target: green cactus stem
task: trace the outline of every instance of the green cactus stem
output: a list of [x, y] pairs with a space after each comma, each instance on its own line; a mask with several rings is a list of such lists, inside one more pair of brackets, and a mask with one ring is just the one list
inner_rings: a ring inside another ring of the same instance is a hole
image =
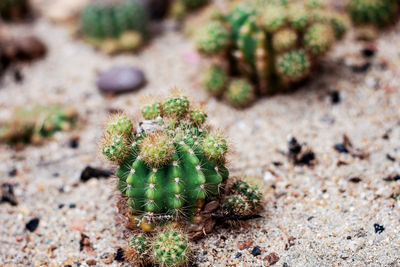
[[220, 95], [224, 92], [228, 77], [227, 73], [220, 66], [214, 65], [210, 67], [209, 67], [205, 72], [203, 80], [203, 84], [207, 91], [214, 95]]
[[230, 83], [226, 92], [225, 96], [228, 101], [229, 102], [234, 106], [243, 108], [244, 107], [248, 106], [254, 99], [255, 95], [255, 93], [253, 85], [246, 80], [244, 79], [233, 79]]
[[141, 228], [147, 231], [151, 231], [155, 225], [150, 220], [190, 222], [192, 218], [207, 199], [218, 196], [221, 183], [226, 180], [229, 174], [225, 166], [225, 156], [228, 151], [227, 143], [221, 135], [203, 127], [207, 117], [206, 113], [200, 109], [191, 107], [190, 102], [186, 97], [178, 95], [168, 98], [164, 101], [155, 101], [151, 104], [147, 104], [141, 109], [143, 117], [150, 119], [132, 129], [126, 115], [119, 115], [110, 120], [106, 128], [102, 144], [103, 154], [110, 160], [118, 164], [119, 168], [116, 175], [119, 179], [117, 186], [128, 199], [128, 205]]
[[223, 51], [228, 47], [229, 43], [229, 38], [228, 31], [222, 23], [217, 21], [214, 21], [209, 23], [204, 27], [196, 33], [196, 46], [199, 51], [205, 54], [210, 55], [219, 53]]
[[304, 37], [304, 41], [306, 49], [313, 55], [318, 56], [325, 54], [329, 50], [333, 43], [335, 39], [334, 30], [329, 26], [324, 24], [318, 23], [311, 26], [306, 32]]
[[281, 76], [284, 79], [291, 81], [298, 81], [304, 78], [308, 75], [310, 66], [310, 62], [307, 54], [300, 50], [292, 50], [294, 51], [287, 52], [281, 55], [277, 59], [277, 71]]
[[387, 25], [392, 22], [394, 18], [398, 15], [399, 7], [398, 1], [394, 0], [350, 0], [348, 6], [348, 10], [354, 23], [361, 25], [366, 24], [370, 24], [378, 26], [383, 26]]

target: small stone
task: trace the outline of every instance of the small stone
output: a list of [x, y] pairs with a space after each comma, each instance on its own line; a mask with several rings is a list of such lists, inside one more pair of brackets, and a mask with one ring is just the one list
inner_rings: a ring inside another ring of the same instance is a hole
[[15, 41], [18, 48], [18, 52], [20, 57], [24, 59], [31, 60], [36, 59], [42, 57], [46, 54], [47, 50], [46, 46], [45, 45], [41, 40], [34, 36], [26, 36], [28, 37], [23, 37], [16, 40]]
[[17, 174], [17, 170], [14, 166], [8, 173], [8, 176], [11, 177], [15, 177]]
[[255, 257], [259, 255], [261, 255], [261, 251], [260, 247], [257, 246], [253, 248], [251, 254]]
[[122, 248], [118, 248], [118, 249], [114, 258], [115, 261], [123, 261], [124, 259], [124, 252]]
[[382, 225], [375, 223], [374, 225], [375, 233], [381, 234], [385, 229], [386, 228]]
[[367, 71], [368, 71], [371, 66], [371, 63], [369, 62], [367, 62], [361, 65], [355, 65], [351, 66], [352, 71], [355, 73], [363, 73]]
[[96, 265], [97, 264], [96, 260], [92, 259], [88, 260], [86, 262], [89, 266]]
[[273, 252], [271, 253], [264, 258], [264, 260], [265, 260], [270, 264], [268, 265], [273, 265], [279, 261], [279, 256], [275, 253]]
[[134, 67], [124, 66], [126, 67], [114, 67], [109, 70], [105, 72], [101, 73], [97, 81], [97, 85], [99, 89], [103, 93], [110, 93], [115, 94], [133, 91], [138, 89], [143, 86], [146, 82], [145, 74], [140, 70]]
[[400, 174], [393, 174], [388, 176], [384, 178], [382, 179], [387, 182], [398, 181], [400, 180]]
[[240, 258], [242, 255], [242, 253], [240, 252], [238, 252], [235, 257], [236, 258]]
[[26, 224], [26, 229], [30, 231], [30, 232], [34, 232], [37, 228], [39, 224], [40, 221], [39, 218], [35, 218], [37, 217], [33, 218], [27, 223]]
[[75, 203], [71, 203], [70, 205], [69, 203], [69, 208], [73, 209], [76, 208], [76, 204]]
[[330, 97], [331, 101], [332, 104], [336, 104], [340, 103], [341, 99], [341, 96], [339, 91], [334, 91], [330, 93]]
[[79, 137], [74, 137], [70, 139], [69, 143], [69, 147], [75, 149], [79, 147]]
[[334, 149], [340, 153], [348, 153], [348, 151], [344, 145], [345, 144], [336, 144], [335, 146], [334, 144]]
[[16, 240], [17, 242], [21, 242], [23, 239], [23, 237], [21, 236], [16, 236]]
[[111, 264], [114, 260], [114, 254], [112, 253], [106, 253], [100, 258], [102, 258], [104, 263], [107, 264]]
[[100, 168], [94, 168], [90, 166], [86, 166], [84, 170], [82, 171], [81, 175], [80, 180], [84, 182], [88, 181], [91, 178], [97, 178], [104, 177], [106, 178], [112, 175], [112, 172], [108, 170], [98, 169]]
[[237, 246], [239, 250], [242, 250], [250, 247], [253, 243], [253, 241], [249, 239], [250, 240], [248, 240], [244, 242], [238, 242]]
[[397, 160], [392, 156], [390, 154], [386, 154], [386, 158], [391, 161], [393, 162]]
[[362, 181], [362, 179], [358, 177], [353, 177], [349, 179], [350, 182], [355, 183], [360, 183], [358, 182]]
[[18, 205], [18, 202], [14, 193], [14, 189], [13, 184], [9, 183], [3, 183], [1, 186], [1, 194], [0, 203], [3, 202], [7, 202], [14, 206]]
[[368, 57], [373, 57], [375, 54], [375, 49], [374, 49], [371, 47], [366, 47], [368, 48], [364, 48], [362, 51], [362, 55], [365, 57], [370, 58]]

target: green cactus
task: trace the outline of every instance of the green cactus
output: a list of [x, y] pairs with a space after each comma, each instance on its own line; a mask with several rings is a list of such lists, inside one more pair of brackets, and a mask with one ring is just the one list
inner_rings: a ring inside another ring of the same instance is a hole
[[305, 47], [312, 55], [319, 56], [325, 54], [330, 48], [335, 40], [335, 36], [334, 31], [332, 27], [325, 24], [317, 23], [309, 27], [304, 36], [304, 41]]
[[153, 249], [155, 262], [156, 262], [162, 266], [170, 267], [181, 266], [187, 263], [189, 258], [189, 253], [188, 238], [183, 234], [173, 230], [168, 231], [158, 234], [154, 242]]
[[70, 130], [75, 124], [77, 114], [75, 110], [71, 109], [67, 109], [56, 105], [52, 106], [40, 106], [38, 105], [30, 109], [20, 108], [13, 114], [15, 114], [12, 120], [5, 122], [2, 126], [0, 132], [0, 140], [11, 144], [22, 143], [41, 143], [44, 138], [52, 136], [56, 131]]
[[281, 55], [277, 58], [277, 71], [281, 76], [290, 81], [298, 81], [302, 79], [308, 75], [310, 66], [310, 61], [306, 53], [300, 50], [294, 50], [285, 53]]
[[187, 98], [182, 96], [175, 96], [162, 101], [154, 101], [141, 109], [143, 117], [149, 119], [135, 129], [132, 128], [126, 115], [119, 115], [111, 118], [106, 127], [102, 145], [103, 154], [110, 160], [120, 165], [116, 175], [119, 179], [117, 186], [127, 198], [135, 218], [142, 229], [150, 232], [155, 225], [151, 220], [181, 220], [186, 217], [188, 223], [203, 204], [205, 200], [218, 195], [220, 184], [227, 178], [229, 174], [225, 166], [225, 155], [228, 150], [226, 140], [220, 135], [202, 127], [207, 116], [202, 110], [193, 108]]
[[244, 79], [233, 79], [230, 83], [225, 94], [226, 99], [234, 106], [239, 107], [245, 107], [247, 106], [254, 100], [255, 94], [253, 85], [246, 80]]
[[210, 1], [208, 0], [179, 0], [177, 1], [181, 1], [186, 10], [192, 10], [196, 9], [205, 5]]
[[210, 55], [219, 53], [223, 51], [228, 47], [229, 43], [229, 38], [228, 31], [222, 23], [217, 21], [212, 21], [203, 28], [198, 32], [196, 34], [196, 46], [199, 51], [205, 54]]
[[[256, 95], [260, 95], [278, 92], [289, 87], [310, 74], [310, 69], [319, 62], [319, 58], [327, 53], [335, 41], [343, 37], [348, 27], [347, 16], [332, 10], [321, 0], [293, 1], [265, 0], [258, 0], [235, 5], [227, 14], [221, 15], [216, 19], [210, 19], [209, 24], [200, 28], [197, 36], [202, 36], [197, 41], [197, 50], [208, 57], [213, 56], [215, 61], [233, 76], [228, 78], [221, 68], [214, 66], [207, 70], [203, 84], [212, 95], [224, 95], [227, 100], [237, 107], [244, 107], [254, 100]], [[223, 31], [223, 42], [214, 36]], [[240, 79], [241, 83], [232, 82], [232, 79]], [[211, 29], [209, 25], [214, 25]]]
[[241, 195], [233, 195], [225, 198], [223, 204], [223, 209], [226, 214], [233, 215], [247, 215], [251, 212], [251, 208], [247, 201], [245, 197]]
[[86, 6], [81, 15], [82, 29], [86, 40], [107, 53], [112, 53], [120, 51], [132, 51], [136, 50], [147, 36], [147, 16], [145, 11], [143, 5], [136, 0], [123, 0], [114, 2], [110, 0], [110, 2], [106, 4], [102, 3], [94, 3]]
[[143, 234], [134, 234], [129, 241], [128, 247], [125, 249], [124, 254], [125, 258], [131, 265], [136, 266], [145, 266], [146, 263], [150, 262], [150, 261], [152, 242], [149, 238], [149, 237]]
[[224, 200], [223, 205], [223, 209], [226, 214], [231, 215], [249, 215], [257, 213], [261, 207], [261, 194], [257, 187], [250, 186], [249, 184], [243, 181], [239, 180], [234, 183], [234, 184], [231, 190], [231, 195], [227, 196]]
[[17, 20], [22, 18], [28, 13], [29, 9], [29, 1], [27, 0], [1, 0], [0, 3], [0, 17], [4, 19], [11, 20]]
[[220, 67], [216, 65], [214, 65], [209, 68], [205, 72], [203, 80], [203, 84], [207, 91], [214, 95], [221, 95], [225, 89], [226, 84], [228, 79], [228, 76], [226, 72]]
[[394, 18], [398, 15], [399, 8], [399, 4], [397, 0], [350, 0], [348, 7], [349, 12], [352, 19], [354, 23], [362, 25], [363, 24], [372, 24], [378, 26], [383, 26], [387, 25], [392, 22]]

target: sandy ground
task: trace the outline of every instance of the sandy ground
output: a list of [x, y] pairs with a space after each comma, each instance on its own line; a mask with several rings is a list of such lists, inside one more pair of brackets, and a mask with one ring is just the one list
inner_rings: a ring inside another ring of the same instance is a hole
[[[264, 218], [253, 221], [247, 229], [219, 229], [213, 234], [195, 244], [195, 258], [199, 266], [267, 266], [266, 256], [274, 251], [279, 257], [278, 266], [400, 266], [400, 204], [390, 196], [400, 193], [400, 181], [383, 181], [388, 175], [400, 173], [400, 56], [398, 48], [400, 41], [400, 25], [383, 34], [376, 43], [377, 53], [370, 60], [361, 56], [363, 44], [355, 41], [352, 35], [334, 49], [310, 83], [293, 93], [261, 99], [245, 111], [237, 110], [208, 96], [198, 83], [203, 63], [195, 54], [192, 42], [177, 32], [169, 31], [156, 38], [138, 55], [123, 55], [108, 57], [95, 51], [83, 42], [73, 39], [66, 29], [39, 18], [35, 23], [26, 27], [46, 41], [50, 51], [46, 59], [22, 68], [24, 79], [22, 83], [16, 83], [10, 73], [5, 78], [0, 91], [0, 119], [7, 118], [15, 106], [58, 102], [78, 109], [82, 119], [81, 127], [72, 133], [59, 133], [42, 147], [31, 146], [18, 152], [4, 145], [0, 147], [0, 179], [14, 184], [19, 206], [0, 203], [0, 266], [86, 266], [94, 260], [98, 266], [124, 266], [121, 262], [107, 260], [124, 244], [121, 232], [115, 225], [114, 189], [110, 180], [92, 179], [85, 183], [78, 181], [84, 166], [107, 167], [98, 155], [97, 142], [101, 134], [101, 127], [110, 109], [123, 109], [132, 114], [136, 112], [141, 97], [150, 94], [162, 94], [176, 86], [192, 97], [207, 104], [211, 124], [224, 130], [231, 141], [230, 169], [233, 175], [253, 174], [264, 178], [267, 191]], [[137, 66], [146, 72], [148, 85], [140, 91], [111, 98], [100, 95], [95, 85], [97, 73], [112, 66], [126, 64]], [[317, 162], [314, 167], [294, 166], [286, 157], [288, 134], [308, 144], [316, 154]], [[347, 154], [340, 154], [333, 149], [334, 145], [341, 142], [345, 132], [356, 146], [370, 152], [370, 157], [362, 160]], [[94, 251], [89, 253], [80, 250], [81, 233], [77, 229], [89, 237]], [[25, 230], [25, 225], [33, 216], [40, 219], [39, 227], [32, 233]], [[373, 63], [367, 72], [357, 73], [352, 71], [351, 65], [368, 62]], [[330, 100], [330, 93], [334, 90], [340, 91], [342, 101], [334, 106]], [[79, 149], [73, 149], [68, 146], [72, 135], [80, 135]], [[237, 243], [253, 239], [253, 243], [248, 249], [238, 250]], [[260, 257], [255, 257], [250, 253], [256, 245], [263, 251]], [[375, 231], [374, 223], [385, 227], [381, 233]], [[16, 167], [18, 174], [9, 178], [9, 172]]]

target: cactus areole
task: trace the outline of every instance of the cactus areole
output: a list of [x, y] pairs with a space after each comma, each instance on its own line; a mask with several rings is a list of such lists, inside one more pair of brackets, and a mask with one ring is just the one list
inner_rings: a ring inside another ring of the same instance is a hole
[[204, 125], [207, 115], [200, 109], [192, 108], [188, 99], [178, 95], [169, 98], [164, 101], [154, 101], [145, 105], [141, 109], [144, 120], [135, 127], [134, 123], [124, 114], [118, 114], [111, 117], [105, 131], [102, 147], [103, 154], [110, 160], [119, 165], [116, 175], [119, 179], [117, 187], [127, 199], [127, 203], [131, 209], [132, 219], [138, 226], [147, 231], [151, 231], [158, 222], [173, 221], [182, 222], [191, 220], [207, 200], [219, 195], [219, 187], [227, 178], [229, 174], [225, 164], [225, 156], [228, 149], [226, 140], [218, 133], [212, 131]]

